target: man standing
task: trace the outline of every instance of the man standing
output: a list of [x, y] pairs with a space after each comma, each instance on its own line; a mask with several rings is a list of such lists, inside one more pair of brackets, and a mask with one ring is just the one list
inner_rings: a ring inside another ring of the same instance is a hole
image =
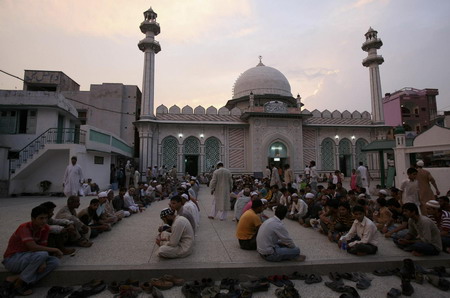
[[357, 185], [360, 187], [364, 187], [367, 191], [369, 187], [368, 175], [368, 171], [367, 169], [363, 164], [363, 162], [359, 162], [359, 166], [357, 169], [357, 177], [358, 175], [357, 181], [360, 181], [360, 184]]
[[229, 199], [233, 184], [232, 176], [230, 171], [224, 167], [223, 163], [220, 160], [217, 164], [217, 168], [214, 172], [210, 183], [211, 195], [215, 195], [213, 201], [212, 208], [208, 217], [209, 219], [213, 219], [220, 212], [220, 220], [225, 220], [227, 216], [227, 211], [230, 210], [230, 203]]
[[252, 203], [252, 207], [243, 214], [240, 219], [237, 226], [236, 235], [239, 241], [240, 248], [246, 250], [257, 250], [256, 239], [257, 234], [259, 228], [262, 223], [259, 214], [265, 209], [260, 199], [255, 199]]
[[282, 185], [281, 184], [280, 176], [278, 170], [278, 168], [273, 164], [271, 164], [272, 170], [270, 184], [271, 188], [273, 185], [277, 185], [280, 189]]
[[[48, 216], [48, 211], [44, 206], [39, 206], [32, 209], [31, 216], [31, 221], [21, 224], [10, 238], [4, 256], [3, 263], [6, 269], [18, 275], [8, 277], [7, 281], [14, 283], [14, 289], [19, 295], [26, 296], [32, 294], [31, 286], [51, 272], [61, 263], [57, 257], [61, 257], [64, 254], [57, 248], [48, 247], [47, 244], [50, 228], [47, 224]], [[51, 253], [56, 256], [50, 256]]]
[[427, 215], [426, 203], [431, 200], [435, 200], [434, 194], [430, 186], [430, 182], [436, 190], [436, 195], [439, 197], [440, 193], [436, 184], [435, 180], [429, 171], [423, 169], [424, 163], [421, 159], [416, 164], [417, 172], [417, 176], [416, 178], [418, 182], [420, 205], [421, 212], [423, 215]]
[[310, 164], [310, 170], [309, 168], [310, 174], [310, 185], [312, 190], [317, 193], [318, 175], [316, 167], [316, 165], [315, 161], [311, 161]]
[[82, 170], [80, 166], [76, 164], [77, 162], [77, 157], [72, 155], [71, 160], [71, 164], [68, 165], [65, 172], [63, 180], [64, 194], [68, 197], [72, 196], [73, 195], [78, 195], [83, 179], [83, 177]]
[[292, 187], [292, 183], [294, 182], [294, 174], [292, 169], [291, 169], [289, 164], [287, 164], [284, 166], [285, 172], [284, 180], [287, 186], [290, 183]]
[[287, 207], [283, 205], [278, 205], [275, 211], [275, 216], [265, 221], [259, 228], [256, 240], [257, 242], [257, 251], [266, 261], [277, 262], [285, 260], [291, 260], [304, 261], [306, 257], [304, 255], [300, 255], [300, 249], [295, 244], [289, 234], [282, 221], [285, 217], [287, 212]]
[[175, 215], [175, 211], [169, 208], [167, 208], [162, 210], [160, 216], [164, 223], [171, 226], [171, 232], [164, 231], [156, 240], [156, 243], [159, 247], [157, 253], [159, 257], [166, 258], [180, 258], [185, 257], [191, 254], [194, 246], [194, 233], [191, 225], [185, 217], [179, 215]]

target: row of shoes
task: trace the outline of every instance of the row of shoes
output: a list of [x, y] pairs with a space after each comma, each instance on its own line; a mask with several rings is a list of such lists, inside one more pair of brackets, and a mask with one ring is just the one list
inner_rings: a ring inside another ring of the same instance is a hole
[[379, 269], [374, 271], [373, 274], [379, 276], [391, 276], [395, 275], [401, 278], [401, 289], [393, 288], [388, 292], [387, 297], [392, 298], [400, 297], [401, 295], [410, 296], [414, 293], [414, 288], [410, 282], [413, 281], [419, 284], [423, 284], [424, 280], [428, 281], [430, 284], [443, 291], [450, 291], [450, 282], [444, 277], [450, 277], [450, 275], [444, 266], [439, 266], [428, 270], [418, 264], [415, 264], [412, 259], [404, 259], [402, 268], [386, 269]]

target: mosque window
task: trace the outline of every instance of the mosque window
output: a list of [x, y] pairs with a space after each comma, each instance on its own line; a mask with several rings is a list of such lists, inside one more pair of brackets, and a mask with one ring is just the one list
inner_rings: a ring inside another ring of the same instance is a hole
[[220, 142], [217, 138], [213, 137], [209, 138], [205, 141], [205, 172], [207, 170], [206, 169], [210, 169], [217, 164], [218, 161], [220, 161]]
[[186, 139], [184, 143], [184, 154], [198, 155], [200, 152], [200, 143], [198, 139], [194, 137], [190, 137]]
[[327, 138], [322, 141], [321, 149], [322, 161], [322, 170], [332, 171], [335, 170], [334, 160], [335, 154], [335, 146], [334, 141], [329, 138]]
[[163, 140], [162, 145], [162, 164], [163, 164], [170, 168], [177, 164], [178, 140], [174, 137], [168, 137]]
[[363, 162], [364, 165], [367, 165], [367, 158], [366, 153], [362, 151], [362, 148], [368, 144], [368, 143], [366, 140], [362, 139], [358, 139], [356, 142], [355, 148], [356, 158], [356, 163], [358, 166], [359, 162]]

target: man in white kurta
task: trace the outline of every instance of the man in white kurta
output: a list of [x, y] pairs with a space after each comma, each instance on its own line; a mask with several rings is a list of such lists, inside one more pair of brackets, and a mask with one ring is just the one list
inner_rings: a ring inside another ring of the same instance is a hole
[[220, 212], [220, 220], [225, 220], [227, 216], [227, 211], [230, 210], [230, 194], [232, 190], [233, 183], [232, 176], [230, 171], [224, 167], [222, 162], [217, 162], [217, 168], [214, 172], [210, 183], [211, 193], [214, 197], [213, 201], [212, 208], [208, 217], [210, 219], [214, 219]]
[[364, 166], [362, 162], [359, 162], [359, 166], [357, 169], [357, 175], [360, 177], [358, 177], [362, 184], [357, 186], [364, 187], [366, 190], [367, 193], [369, 190], [369, 182], [368, 171], [366, 167]]
[[280, 177], [278, 170], [278, 168], [276, 166], [272, 165], [272, 171], [270, 183], [270, 186], [276, 185], [280, 188], [282, 187]]
[[72, 195], [73, 195], [77, 196], [81, 186], [81, 182], [83, 178], [82, 170], [80, 166], [76, 164], [77, 162], [77, 158], [78, 157], [74, 156], [71, 159], [71, 164], [68, 165], [65, 172], [63, 180], [64, 194], [68, 197]]
[[182, 258], [192, 254], [194, 243], [194, 233], [191, 224], [184, 216], [176, 215], [168, 208], [161, 211], [161, 219], [167, 224], [171, 226], [170, 232], [162, 232], [160, 238], [157, 238], [156, 243], [160, 246], [157, 253], [159, 257], [166, 258]]

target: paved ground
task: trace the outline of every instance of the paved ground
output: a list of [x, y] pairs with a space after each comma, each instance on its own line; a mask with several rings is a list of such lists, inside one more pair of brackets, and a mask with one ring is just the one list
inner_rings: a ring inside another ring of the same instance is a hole
[[[235, 222], [231, 221], [231, 212], [227, 221], [209, 220], [207, 215], [212, 199], [207, 188], [203, 185], [200, 192], [201, 222], [194, 253], [187, 258], [174, 260], [161, 260], [156, 255], [156, 247], [154, 240], [157, 234], [157, 227], [161, 222], [159, 215], [160, 210], [168, 205], [167, 200], [154, 203], [145, 211], [125, 219], [114, 227], [112, 231], [102, 234], [94, 240], [94, 245], [90, 248], [79, 248], [75, 256], [63, 258], [61, 267], [41, 282], [42, 287], [35, 290], [35, 297], [42, 297], [50, 285], [78, 285], [95, 278], [101, 278], [108, 282], [130, 278], [146, 281], [164, 274], [176, 274], [188, 280], [199, 280], [205, 277], [210, 277], [218, 281], [223, 278], [243, 274], [249, 274], [265, 276], [277, 274], [289, 274], [296, 271], [326, 275], [329, 271], [348, 272], [354, 271], [369, 272], [378, 268], [391, 268], [400, 266], [403, 259], [412, 256], [396, 248], [390, 240], [380, 237], [379, 253], [375, 256], [357, 257], [340, 250], [324, 236], [313, 230], [304, 228], [296, 222], [285, 220], [286, 225], [293, 239], [307, 257], [306, 263], [286, 262], [275, 264], [266, 262], [255, 252], [241, 250], [235, 237]], [[31, 208], [50, 199], [57, 205], [56, 211], [65, 204], [66, 198], [48, 197], [23, 197], [0, 199], [0, 251], [4, 251], [10, 236], [19, 224], [28, 220]], [[364, 297], [384, 297], [391, 287], [400, 287], [400, 280], [396, 277], [373, 277], [373, 287], [359, 293]], [[297, 287], [303, 297], [340, 297], [326, 287], [322, 283], [317, 285], [307, 285], [297, 280]], [[443, 265], [450, 267], [450, 257], [447, 253], [436, 257], [413, 258], [416, 262], [428, 267]], [[427, 284], [415, 286], [416, 292], [415, 297], [424, 297], [426, 292], [438, 297], [449, 297], [438, 290]], [[164, 292], [167, 297], [181, 297], [180, 287]], [[259, 294], [254, 297], [273, 297], [275, 288], [273, 285], [268, 293]], [[81, 208], [86, 207], [92, 197], [86, 197], [81, 200]], [[0, 279], [8, 274], [1, 267]], [[110, 293], [104, 292], [97, 297], [109, 297]], [[267, 215], [272, 216], [272, 211], [264, 211]]]

